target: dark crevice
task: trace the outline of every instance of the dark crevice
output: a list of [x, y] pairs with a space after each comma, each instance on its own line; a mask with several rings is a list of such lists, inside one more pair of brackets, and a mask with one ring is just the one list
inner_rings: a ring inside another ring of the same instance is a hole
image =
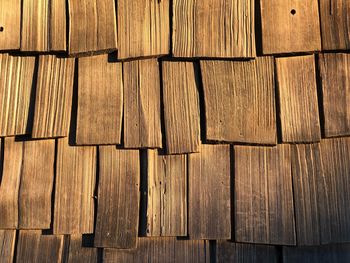
[[[98, 146], [94, 146], [96, 147], [96, 161], [95, 180], [95, 184], [93, 196], [94, 202], [94, 229], [93, 233], [95, 233], [96, 229], [97, 218], [98, 206], [98, 190], [100, 178], [100, 173], [99, 175], [100, 167], [100, 153], [99, 148]], [[84, 242], [84, 235], [83, 236], [83, 244]], [[91, 246], [93, 246], [93, 241], [92, 244]], [[86, 235], [87, 236], [85, 237], [89, 236], [90, 235]]]
[[28, 134], [32, 134], [33, 124], [34, 121], [35, 105], [36, 92], [38, 79], [39, 59], [39, 58], [37, 55], [35, 58], [35, 64], [33, 76], [31, 89], [30, 93], [30, 97], [29, 106], [27, 123], [26, 132]]
[[19, 235], [19, 230], [16, 230], [16, 234], [14, 248], [13, 259], [13, 263], [16, 263], [17, 261], [17, 253], [18, 249]]
[[318, 103], [319, 117], [321, 134], [322, 138], [325, 138], [325, 119], [323, 101], [322, 81], [322, 79], [320, 69], [319, 60], [319, 56], [316, 55], [315, 58], [316, 79], [317, 87], [317, 97]]
[[0, 187], [1, 185], [3, 175], [3, 171], [4, 155], [4, 147], [5, 139], [0, 138]]
[[74, 74], [73, 90], [72, 101], [71, 118], [70, 122], [69, 137], [68, 136], [69, 141], [69, 145], [75, 145], [76, 143], [76, 136], [77, 120], [78, 100], [78, 74], [79, 66], [78, 59], [75, 59]]
[[209, 259], [210, 263], [216, 263], [217, 259], [217, 252], [216, 245], [217, 241], [215, 240], [210, 240], [209, 243]]
[[234, 192], [235, 187], [234, 172], [235, 166], [234, 149], [234, 145], [231, 145], [230, 148], [230, 184], [231, 188], [230, 192], [231, 202], [231, 240], [234, 241], [235, 239], [235, 196], [235, 190]]
[[161, 120], [161, 124], [162, 142], [162, 149], [159, 149], [159, 153], [162, 154], [163, 154], [167, 151], [165, 151], [166, 147], [166, 140], [165, 121], [164, 105], [163, 84], [163, 74], [162, 65], [162, 61], [158, 60], [159, 72], [160, 82], [159, 80], [160, 86], [160, 106]]
[[277, 143], [280, 144], [281, 144], [283, 139], [282, 134], [282, 127], [280, 111], [280, 101], [279, 86], [277, 73], [277, 69], [276, 60], [274, 60], [274, 78], [275, 86], [274, 84], [275, 90], [275, 97], [276, 115], [276, 121], [277, 139]]
[[200, 63], [198, 60], [193, 63], [195, 76], [195, 81], [198, 92], [199, 97], [199, 101], [200, 121], [200, 132], [202, 144], [206, 142], [206, 119], [205, 104], [204, 89], [202, 80], [202, 76], [201, 72]]
[[262, 24], [260, 0], [256, 0], [255, 3], [255, 36], [256, 50], [257, 56], [259, 56], [263, 55], [263, 48], [262, 29]]
[[147, 220], [148, 192], [148, 177], [147, 173], [148, 167], [147, 154], [147, 150], [141, 150], [140, 153], [140, 166], [141, 170], [140, 179], [140, 201], [139, 222], [139, 236], [147, 236], [148, 227], [147, 226]]

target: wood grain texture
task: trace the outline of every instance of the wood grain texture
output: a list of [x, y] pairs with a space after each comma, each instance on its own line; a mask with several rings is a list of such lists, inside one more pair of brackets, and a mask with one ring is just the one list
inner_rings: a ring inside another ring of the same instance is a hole
[[291, 168], [291, 154], [289, 145], [279, 145], [275, 147], [234, 146], [235, 182], [234, 196], [235, 218], [235, 241], [240, 242], [271, 244], [295, 245], [296, 241], [295, 232], [294, 213]]
[[186, 155], [160, 155], [157, 150], [148, 150], [147, 155], [147, 231], [146, 229], [147, 236], [187, 236], [187, 159]]
[[350, 135], [350, 55], [341, 53], [337, 54], [319, 54], [319, 65], [322, 83], [323, 110], [324, 116], [324, 133], [326, 137], [330, 137]]
[[99, 55], [99, 56], [79, 58], [78, 62], [79, 64], [78, 75], [78, 99], [77, 120], [76, 143], [80, 145], [107, 144], [121, 144], [121, 129], [122, 123], [123, 101], [122, 63], [112, 63], [108, 62], [108, 55]]
[[14, 259], [15, 244], [16, 236], [16, 231], [14, 230], [0, 230], [0, 254], [1, 262], [6, 263], [12, 263]]
[[188, 209], [188, 225], [189, 237], [192, 239], [231, 239], [231, 181], [230, 177], [231, 173], [230, 158], [230, 145], [201, 145], [199, 153], [190, 154], [188, 158], [188, 174], [189, 178]]
[[322, 37], [322, 50], [342, 50], [350, 48], [350, 35], [349, 22], [350, 6], [350, 2], [346, 0], [321, 0], [320, 3], [320, 17]]
[[256, 53], [255, 46], [254, 0], [242, 1], [236, 0], [232, 1], [224, 0], [207, 0], [201, 1], [189, 0], [173, 0], [173, 31], [172, 38], [173, 45], [172, 50], [174, 57], [255, 57]]
[[15, 50], [20, 49], [21, 31], [21, 0], [2, 0], [0, 3], [0, 27], [2, 27], [2, 31], [0, 33], [0, 50]]
[[256, 262], [267, 263], [278, 263], [278, 253], [276, 247], [272, 246], [262, 245], [248, 244], [236, 243], [225, 241], [217, 241], [216, 246], [216, 263], [228, 263], [226, 262], [234, 263], [252, 263]]
[[40, 1], [22, 0], [22, 16], [21, 47], [21, 51], [37, 51], [41, 52], [54, 51], [66, 51], [66, 4], [64, 0]]
[[83, 147], [78, 146], [74, 147], [68, 145], [68, 138], [58, 139], [57, 154], [56, 180], [53, 230], [54, 234], [80, 234], [93, 233], [94, 223], [94, 194], [96, 170], [96, 148], [87, 146]]
[[82, 236], [80, 235], [70, 235], [69, 250], [68, 260], [67, 263], [98, 263], [97, 259], [98, 255], [97, 248], [87, 247], [83, 247], [82, 240]]
[[37, 263], [60, 263], [62, 262], [64, 243], [64, 235], [42, 235], [40, 231], [21, 230], [23, 231], [19, 231], [19, 237], [17, 247], [17, 251], [16, 262]]
[[47, 138], [68, 136], [68, 132], [70, 121], [71, 110], [73, 90], [74, 72], [74, 59], [66, 58], [59, 58], [53, 55], [42, 55], [39, 59], [38, 76], [36, 90], [34, 117], [32, 132], [32, 138]]
[[194, 66], [192, 62], [162, 62], [163, 78], [163, 98], [165, 125], [166, 147], [168, 154], [175, 154], [193, 152], [198, 152], [200, 143], [200, 122], [199, 97], [195, 79]]
[[31, 91], [32, 86], [35, 61], [35, 57], [29, 56], [24, 57], [20, 56], [13, 56], [3, 53], [5, 54], [0, 54], [0, 136], [22, 135], [27, 133], [27, 129]]
[[274, 68], [274, 61], [272, 57], [264, 57], [248, 62], [216, 61], [209, 60], [200, 62], [201, 68], [204, 91], [206, 123], [206, 139], [213, 141], [237, 142], [267, 144], [277, 144], [276, 123], [275, 89]]
[[349, 177], [350, 171], [350, 137], [344, 138], [321, 140], [321, 154], [323, 169], [324, 173], [322, 177], [322, 182], [324, 186], [320, 195], [319, 194], [320, 214], [321, 236], [321, 241], [323, 244], [328, 243], [334, 243], [349, 242], [350, 238], [350, 210], [347, 208], [350, 201], [349, 193], [350, 181]]
[[316, 51], [321, 50], [321, 37], [319, 19], [318, 1], [316, 0], [301, 1], [295, 0], [260, 0], [262, 31], [262, 48], [263, 54], [289, 53], [296, 52]]
[[323, 170], [321, 160], [320, 144], [300, 144], [291, 146], [292, 173], [293, 185], [294, 202], [296, 226], [296, 230], [297, 244], [301, 246], [310, 245], [319, 245], [321, 241], [320, 231], [324, 226], [320, 226], [319, 217], [320, 212], [319, 207], [320, 203], [319, 196], [324, 194]]
[[303, 56], [283, 58], [276, 58], [280, 109], [280, 114], [282, 133], [282, 138], [283, 142], [294, 142], [298, 143], [303, 142], [316, 142], [320, 141], [321, 137], [318, 104], [314, 58], [313, 54], [308, 56]]
[[170, 54], [170, 33], [169, 10], [169, 0], [152, 0], [148, 1], [140, 0], [134, 0], [132, 4], [127, 0], [116, 0], [117, 6], [118, 32], [118, 59], [155, 56]]
[[99, 247], [132, 248], [136, 247], [138, 232], [140, 193], [140, 171], [139, 150], [120, 150], [113, 146], [101, 146], [99, 149], [100, 160], [99, 165], [99, 182], [97, 215], [95, 233], [94, 246]]
[[135, 263], [143, 262], [166, 263], [180, 262], [203, 263], [209, 263], [210, 261], [209, 242], [204, 240], [177, 240], [176, 238], [168, 237], [169, 238], [164, 237], [160, 238], [138, 238], [138, 245], [137, 249], [129, 250], [104, 249], [103, 262], [108, 263], [122, 262]]
[[161, 111], [160, 104], [161, 100], [160, 95], [160, 83], [159, 66], [156, 59], [151, 59], [147, 60], [137, 60], [129, 62], [124, 62], [123, 67], [124, 97], [124, 147], [129, 148], [162, 148], [161, 118]]
[[117, 49], [117, 33], [115, 4], [115, 0], [83, 0], [79, 1], [73, 0], [68, 0], [69, 16], [70, 23], [69, 24], [69, 43], [68, 52], [70, 55], [74, 55], [84, 53], [90, 54], [94, 53], [109, 52]]

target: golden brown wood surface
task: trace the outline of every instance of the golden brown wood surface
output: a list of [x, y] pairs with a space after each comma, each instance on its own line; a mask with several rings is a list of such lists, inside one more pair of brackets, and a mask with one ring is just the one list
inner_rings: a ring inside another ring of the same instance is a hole
[[1, 262], [6, 263], [13, 263], [14, 261], [15, 242], [16, 240], [16, 230], [0, 230], [0, 256]]
[[160, 92], [160, 81], [159, 66], [156, 59], [151, 59], [147, 60], [137, 60], [123, 63], [124, 98], [124, 147], [129, 148], [161, 148], [162, 146]]
[[2, 0], [0, 3], [0, 50], [15, 50], [20, 49], [21, 31], [21, 0]]
[[242, 1], [236, 0], [232, 1], [224, 0], [205, 0], [201, 1], [189, 0], [174, 0], [173, 2], [172, 53], [176, 57], [253, 57], [256, 55], [255, 46], [255, 28], [254, 11], [255, 9], [253, 0]]
[[71, 235], [69, 241], [69, 249], [68, 262], [66, 263], [97, 263], [98, 254], [97, 250], [99, 250], [97, 248], [89, 247], [83, 247], [82, 240], [82, 235], [76, 234], [78, 235]]

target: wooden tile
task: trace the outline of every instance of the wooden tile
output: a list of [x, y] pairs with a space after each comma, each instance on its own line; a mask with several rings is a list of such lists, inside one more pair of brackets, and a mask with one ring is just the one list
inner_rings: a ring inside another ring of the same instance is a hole
[[314, 56], [310, 55], [311, 56], [305, 56], [282, 58], [276, 58], [280, 109], [280, 116], [282, 128], [282, 138], [283, 142], [315, 142], [320, 141], [321, 137], [318, 104], [316, 81], [315, 71]]
[[163, 78], [163, 98], [164, 110], [165, 126], [166, 146], [168, 154], [175, 154], [191, 152], [198, 152], [200, 141], [200, 122], [199, 101], [199, 97], [195, 79], [194, 66], [192, 62], [162, 62]]
[[279, 262], [278, 259], [278, 253], [276, 247], [272, 246], [262, 245], [248, 244], [236, 243], [225, 241], [216, 241], [216, 263], [227, 263], [225, 262], [235, 263], [251, 262], [251, 263], [255, 262], [268, 263], [275, 263]]
[[27, 56], [25, 57], [8, 55], [4, 53], [5, 54], [0, 54], [0, 136], [4, 136], [19, 135], [27, 133], [27, 127], [29, 108], [35, 61], [35, 57]]
[[231, 203], [230, 156], [230, 145], [201, 145], [199, 153], [190, 154], [188, 164], [189, 188], [188, 201], [189, 205], [188, 210], [189, 237], [192, 239], [231, 239]]
[[23, 230], [19, 232], [19, 238], [17, 246], [17, 251], [16, 262], [37, 263], [45, 262], [56, 263], [61, 263], [63, 254], [64, 242], [64, 235], [42, 235], [40, 231], [35, 231]]
[[248, 62], [216, 61], [211, 60], [201, 61], [201, 68], [204, 91], [206, 123], [206, 139], [213, 141], [240, 142], [248, 143], [269, 144], [277, 144], [276, 124], [275, 88], [274, 71], [274, 61], [272, 57], [264, 57]]
[[36, 89], [35, 108], [32, 135], [33, 138], [47, 138], [68, 136], [68, 132], [70, 121], [74, 75], [74, 59], [66, 58], [58, 58], [53, 55], [42, 55], [39, 59], [38, 77]]
[[168, 238], [163, 237], [161, 238], [139, 238], [137, 249], [129, 250], [108, 249], [104, 249], [103, 262], [107, 263], [122, 262], [134, 263], [145, 262], [160, 262], [164, 263], [179, 262], [204, 263], [209, 263], [210, 261], [209, 242], [204, 240], [178, 240], [172, 237]]
[[187, 236], [187, 160], [186, 155], [162, 155], [158, 154], [157, 150], [147, 150], [147, 179], [144, 180], [147, 182], [147, 236]]
[[170, 37], [169, 6], [170, 0], [164, 0], [160, 1], [154, 0], [149, 1], [139, 0], [134, 0], [131, 5], [129, 0], [116, 0], [117, 6], [118, 32], [118, 57], [119, 59], [165, 55], [170, 53]]
[[196, 1], [194, 0], [173, 0], [173, 30], [172, 41], [173, 43], [172, 50], [174, 57], [253, 57], [256, 55], [255, 46], [254, 0], [243, 1], [213, 0]]
[[137, 60], [129, 62], [124, 62], [123, 67], [124, 97], [124, 147], [129, 148], [162, 148], [161, 120], [161, 113], [160, 104], [161, 100], [160, 95], [160, 83], [159, 66], [156, 59], [152, 59], [148, 60]]
[[321, 0], [320, 3], [320, 9], [322, 40], [322, 50], [342, 50], [350, 48], [350, 39], [349, 20], [348, 20], [350, 13], [350, 2], [346, 0], [339, 0], [335, 1], [329, 0]]
[[319, 210], [321, 230], [321, 241], [323, 244], [328, 243], [350, 242], [350, 211], [348, 207], [350, 200], [349, 192], [350, 182], [349, 176], [350, 172], [350, 137], [345, 138], [331, 139], [321, 141], [321, 155], [324, 174], [323, 173], [322, 180], [323, 188], [321, 188], [319, 198]]
[[93, 233], [94, 223], [94, 194], [96, 170], [96, 147], [81, 147], [77, 146], [73, 147], [68, 145], [68, 138], [58, 139], [57, 157], [56, 180], [53, 233], [58, 234], [78, 234]]
[[262, 31], [262, 45], [263, 53], [266, 54], [287, 53], [313, 51], [321, 50], [321, 37], [319, 20], [318, 1], [314, 0], [303, 1], [293, 0], [288, 1], [282, 0], [260, 0]]
[[21, 51], [38, 51], [42, 52], [49, 51], [66, 51], [66, 5], [65, 0], [39, 1], [23, 0], [22, 9], [22, 20], [21, 43]]
[[140, 180], [140, 171], [139, 150], [120, 150], [113, 146], [101, 146], [99, 149], [100, 158], [99, 167], [99, 179], [98, 202], [94, 246], [99, 247], [132, 248], [136, 247], [136, 239], [138, 235], [139, 208], [140, 198], [139, 188]]
[[292, 174], [293, 184], [294, 202], [296, 225], [297, 244], [301, 246], [306, 245], [320, 245], [320, 231], [322, 227], [319, 222], [319, 203], [320, 205], [319, 196], [324, 194], [323, 184], [323, 170], [321, 161], [320, 144], [300, 144], [291, 146]]
[[234, 214], [235, 218], [235, 238], [237, 242], [241, 242], [271, 244], [296, 245], [295, 231], [291, 167], [290, 145], [280, 145], [272, 147], [234, 146], [234, 153], [235, 175], [234, 204], [235, 210]]
[[87, 247], [83, 247], [82, 244], [82, 236], [80, 235], [72, 235], [70, 236], [69, 249], [68, 262], [66, 263], [97, 263], [97, 256], [98, 258], [97, 248]]
[[323, 109], [324, 115], [324, 132], [326, 137], [350, 135], [350, 61], [350, 54], [320, 54], [319, 63], [322, 85]]
[[13, 50], [20, 49], [21, 25], [21, 0], [2, 0], [0, 3], [0, 50]]
[[0, 230], [0, 254], [1, 262], [6, 263], [10, 263], [14, 262], [15, 241], [16, 237], [16, 231], [14, 230]]
[[116, 21], [115, 0], [82, 0], [78, 1], [74, 0], [68, 0], [69, 12], [69, 44], [68, 51], [70, 55], [75, 55], [81, 53], [92, 53], [109, 52], [117, 48], [117, 32]]
[[76, 143], [82, 145], [105, 144], [120, 144], [121, 140], [121, 133], [123, 102], [122, 64], [123, 63], [112, 63], [108, 62], [108, 55], [99, 55], [99, 56], [79, 58], [78, 71], [78, 105], [77, 120]]

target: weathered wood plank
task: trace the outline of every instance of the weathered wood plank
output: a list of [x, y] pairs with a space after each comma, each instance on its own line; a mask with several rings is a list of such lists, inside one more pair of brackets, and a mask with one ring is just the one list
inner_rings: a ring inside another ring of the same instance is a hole
[[304, 1], [292, 0], [288, 1], [282, 0], [260, 0], [262, 27], [262, 50], [264, 54], [288, 53], [297, 52], [316, 51], [321, 49], [321, 37], [319, 19], [318, 0], [312, 0]]
[[94, 194], [96, 170], [96, 148], [87, 146], [83, 147], [73, 147], [68, 145], [68, 138], [58, 139], [57, 157], [56, 180], [53, 233], [58, 234], [78, 234], [93, 233], [94, 223]]
[[155, 56], [169, 54], [170, 50], [170, 37], [169, 0], [152, 0], [148, 1], [140, 0], [134, 0], [132, 4], [127, 0], [118, 0], [117, 2], [118, 29], [118, 59]]
[[107, 263], [124, 262], [132, 263], [147, 262], [159, 262], [165, 263], [180, 262], [203, 263], [209, 263], [210, 261], [209, 242], [204, 240], [178, 240], [175, 238], [164, 237], [160, 238], [138, 238], [138, 245], [137, 249], [129, 250], [105, 249], [104, 250], [103, 262]]
[[326, 137], [350, 135], [350, 54], [320, 54], [319, 63], [322, 85], [323, 109], [324, 115], [324, 133]]
[[74, 0], [68, 0], [69, 14], [69, 44], [68, 51], [70, 55], [75, 55], [81, 53], [87, 53], [89, 54], [94, 53], [107, 52], [117, 49], [117, 33], [115, 4], [115, 0], [82, 0], [78, 1]]
[[278, 255], [276, 247], [272, 246], [262, 245], [246, 244], [236, 243], [225, 241], [217, 241], [216, 246], [216, 263], [228, 263], [226, 262], [234, 263], [241, 263], [245, 262], [250, 263], [256, 262], [263, 263], [275, 263], [279, 262], [278, 259]]
[[147, 228], [146, 232], [147, 236], [187, 236], [187, 160], [186, 155], [160, 155], [157, 150], [148, 150], [147, 153], [147, 209]]
[[60, 263], [62, 262], [64, 243], [64, 235], [42, 235], [40, 231], [21, 230], [19, 233], [19, 238], [17, 246], [17, 251], [16, 262], [37, 263]]
[[339, 0], [335, 1], [331, 0], [321, 0], [320, 3], [321, 28], [322, 36], [322, 50], [342, 50], [350, 48], [350, 37], [349, 20], [348, 20], [350, 13], [350, 2], [346, 0]]
[[70, 235], [69, 249], [68, 262], [66, 263], [97, 263], [98, 257], [97, 248], [87, 247], [83, 247], [82, 244], [82, 236], [80, 235]]
[[294, 201], [296, 228], [297, 244], [301, 246], [306, 245], [320, 245], [320, 229], [325, 226], [320, 226], [319, 217], [319, 203], [320, 205], [319, 196], [320, 195], [324, 194], [323, 187], [323, 170], [321, 160], [320, 144], [300, 144], [291, 146], [292, 173]]
[[122, 123], [123, 101], [122, 64], [123, 63], [112, 63], [108, 62], [108, 55], [99, 55], [99, 56], [79, 58], [78, 63], [78, 99], [76, 143], [82, 145], [105, 144], [121, 144], [121, 129]]
[[211, 0], [198, 1], [192, 0], [173, 0], [173, 51], [174, 57], [254, 57], [256, 54], [255, 48], [254, 11], [254, 0], [245, 1]]
[[16, 238], [16, 231], [14, 230], [0, 230], [0, 254], [1, 262], [6, 263], [13, 263], [14, 261], [15, 242]]
[[113, 146], [101, 146], [99, 149], [100, 158], [99, 169], [99, 180], [98, 201], [96, 225], [94, 244], [97, 247], [134, 248], [136, 244], [138, 233], [138, 227], [140, 195], [139, 189], [140, 179], [140, 173], [139, 150], [120, 150]]
[[0, 3], [0, 50], [15, 50], [20, 49], [21, 29], [21, 0], [2, 0]]
[[188, 158], [188, 166], [189, 186], [188, 201], [189, 205], [188, 209], [189, 219], [188, 225], [189, 237], [192, 239], [231, 239], [231, 184], [230, 175], [231, 171], [230, 160], [230, 145], [201, 145], [199, 153], [190, 154]]
[[124, 95], [124, 147], [129, 148], [162, 148], [161, 118], [161, 113], [160, 104], [161, 100], [160, 95], [160, 85], [159, 66], [156, 59], [152, 59], [148, 60], [137, 60], [129, 62], [124, 62], [123, 67]]
[[29, 112], [30, 97], [35, 63], [35, 57], [29, 56], [25, 57], [8, 55], [4, 53], [5, 54], [0, 54], [0, 136], [21, 135], [27, 133], [28, 116]]
[[67, 136], [70, 122], [73, 89], [74, 73], [74, 59], [66, 58], [58, 58], [53, 55], [42, 55], [39, 59], [38, 77], [36, 91], [34, 118], [32, 132], [32, 138], [47, 138]]
[[168, 154], [175, 154], [193, 152], [198, 152], [200, 143], [200, 122], [199, 101], [199, 97], [195, 79], [194, 67], [193, 63], [187, 62], [162, 62], [163, 78], [163, 95], [164, 111], [165, 125], [166, 147]]
[[321, 137], [317, 93], [315, 69], [314, 56], [310, 55], [308, 56], [304, 56], [281, 58], [276, 58], [280, 109], [280, 114], [282, 130], [282, 138], [283, 142], [316, 142], [320, 141]]
[[235, 189], [234, 193], [235, 221], [235, 241], [240, 242], [287, 245], [296, 245], [295, 231], [291, 167], [290, 145], [279, 145], [275, 147], [234, 146], [235, 157], [234, 161], [235, 167]]
[[49, 39], [49, 51], [66, 51], [67, 47], [66, 45], [67, 41], [67, 19], [66, 0], [50, 0], [50, 15], [49, 28], [50, 32]]
[[237, 142], [267, 144], [277, 144], [276, 123], [275, 89], [274, 70], [274, 61], [272, 57], [265, 57], [247, 62], [217, 61], [201, 61], [201, 67], [204, 91], [206, 122], [206, 139], [213, 141]]

